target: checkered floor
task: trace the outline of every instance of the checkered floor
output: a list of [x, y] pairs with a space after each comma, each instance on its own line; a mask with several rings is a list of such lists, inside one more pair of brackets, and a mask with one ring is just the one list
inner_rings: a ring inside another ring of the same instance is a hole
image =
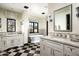
[[18, 46], [4, 50], [5, 51], [0, 52], [0, 56], [40, 56], [40, 44], [28, 43], [27, 43], [22, 46], [18, 47]]

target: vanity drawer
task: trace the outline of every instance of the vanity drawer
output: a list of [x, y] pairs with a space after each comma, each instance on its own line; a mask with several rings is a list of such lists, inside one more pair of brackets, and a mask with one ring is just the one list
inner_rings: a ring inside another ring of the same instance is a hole
[[79, 56], [79, 48], [73, 47], [72, 46], [64, 45], [64, 53], [67, 54], [74, 56]]

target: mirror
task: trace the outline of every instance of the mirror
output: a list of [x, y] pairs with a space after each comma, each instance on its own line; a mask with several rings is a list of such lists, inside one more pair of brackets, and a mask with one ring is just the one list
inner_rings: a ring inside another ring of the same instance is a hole
[[71, 14], [72, 10], [72, 5], [68, 5], [68, 6], [62, 8], [55, 11], [54, 12], [54, 30], [57, 31], [64, 31], [69, 32], [67, 31], [72, 31], [72, 29], [71, 26], [72, 28], [71, 24], [72, 22], [71, 21], [72, 17], [71, 19], [72, 13]]

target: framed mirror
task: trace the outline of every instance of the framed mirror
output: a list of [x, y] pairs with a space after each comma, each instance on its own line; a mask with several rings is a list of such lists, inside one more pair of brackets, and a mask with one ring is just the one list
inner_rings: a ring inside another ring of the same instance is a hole
[[60, 31], [67, 32], [71, 32], [72, 30], [72, 5], [69, 5], [67, 6], [54, 11], [54, 31]]

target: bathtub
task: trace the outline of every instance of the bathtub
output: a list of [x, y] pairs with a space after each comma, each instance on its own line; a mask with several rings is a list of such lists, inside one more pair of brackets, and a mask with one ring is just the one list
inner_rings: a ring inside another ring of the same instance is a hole
[[41, 39], [40, 37], [44, 36], [42, 35], [35, 35], [31, 34], [33, 35], [29, 35], [31, 43], [40, 43]]

